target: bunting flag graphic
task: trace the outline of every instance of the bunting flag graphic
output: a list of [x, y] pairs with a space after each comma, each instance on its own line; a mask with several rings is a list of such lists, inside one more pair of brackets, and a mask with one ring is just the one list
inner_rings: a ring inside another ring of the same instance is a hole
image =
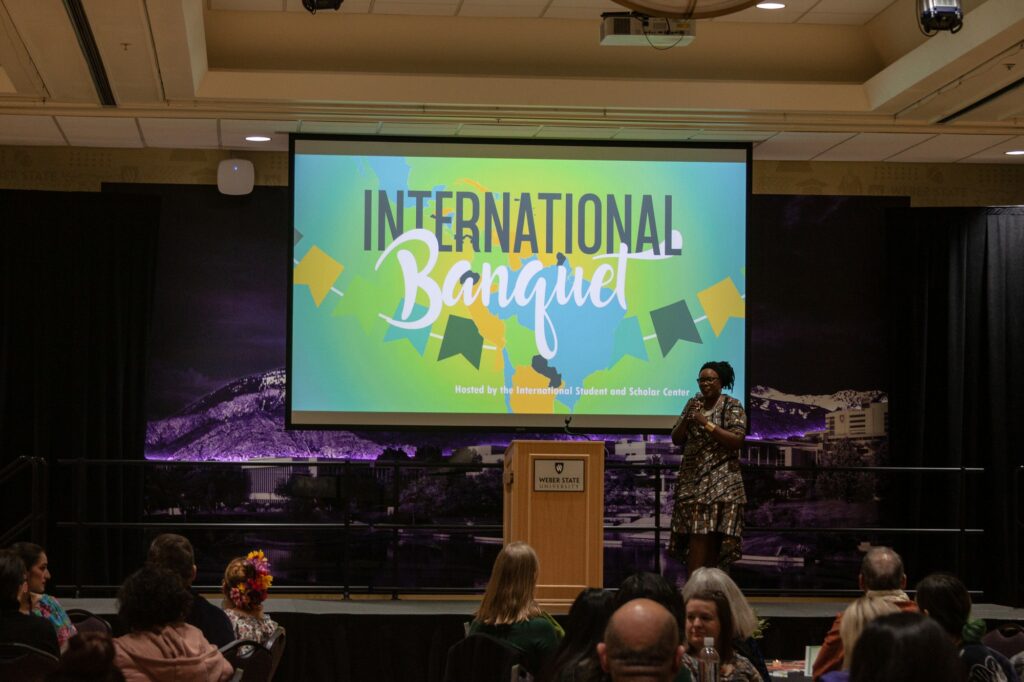
[[344, 269], [343, 265], [332, 258], [314, 244], [296, 267], [294, 273], [294, 284], [299, 285], [307, 285], [313, 298], [315, 304], [318, 308], [332, 287], [335, 281]]
[[745, 302], [731, 278], [727, 277], [708, 288], [698, 292], [697, 297], [701, 304], [716, 337], [720, 336], [727, 322], [730, 317], [745, 318]]
[[[424, 355], [430, 336], [430, 328], [416, 329], [406, 329], [388, 325], [384, 338], [384, 342], [407, 339], [418, 352], [420, 356]], [[427, 311], [426, 307], [415, 303], [410, 319], [420, 319]], [[398, 305], [391, 319], [399, 320], [404, 305], [404, 298]]]
[[634, 316], [623, 319], [616, 328], [614, 334], [612, 355], [609, 367], [615, 365], [623, 356], [630, 355], [647, 362], [648, 358], [638, 317]]
[[474, 322], [470, 319], [450, 314], [441, 345], [438, 361], [457, 355], [461, 355], [475, 367], [479, 370], [483, 343], [483, 339]]
[[683, 298], [673, 304], [651, 311], [651, 318], [662, 354], [666, 356], [679, 340], [702, 344], [700, 335], [688, 306]]

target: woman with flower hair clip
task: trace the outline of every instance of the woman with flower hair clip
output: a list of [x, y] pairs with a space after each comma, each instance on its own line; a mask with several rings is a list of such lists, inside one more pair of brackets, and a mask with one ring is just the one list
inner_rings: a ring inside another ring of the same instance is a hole
[[239, 557], [231, 560], [226, 568], [222, 585], [225, 612], [231, 622], [236, 638], [253, 640], [262, 644], [266, 642], [279, 625], [263, 612], [263, 603], [267, 597], [273, 578], [270, 572], [270, 565], [262, 550], [251, 551], [246, 557]]

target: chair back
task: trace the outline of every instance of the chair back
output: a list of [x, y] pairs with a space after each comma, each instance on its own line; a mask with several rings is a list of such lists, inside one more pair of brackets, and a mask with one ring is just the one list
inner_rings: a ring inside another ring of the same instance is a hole
[[513, 669], [520, 661], [523, 652], [509, 643], [485, 634], [475, 633], [458, 642], [449, 649], [445, 669], [444, 682], [511, 682]]
[[1024, 650], [1024, 628], [1015, 623], [1008, 623], [989, 631], [982, 639], [982, 643], [989, 648], [997, 651], [1009, 659]]
[[235, 669], [244, 671], [243, 679], [247, 682], [270, 682], [273, 670], [273, 662], [271, 652], [261, 644], [253, 640], [236, 640], [220, 648], [220, 652]]
[[67, 615], [79, 633], [90, 632], [95, 632], [108, 635], [112, 635], [112, 629], [110, 623], [106, 620], [84, 609], [73, 608], [67, 610]]
[[7, 682], [42, 682], [47, 674], [57, 668], [59, 661], [57, 657], [49, 653], [21, 643], [0, 643], [0, 680]]
[[271, 657], [271, 665], [270, 678], [271, 680], [279, 665], [285, 649], [286, 641], [286, 630], [279, 625], [264, 645], [270, 651]]

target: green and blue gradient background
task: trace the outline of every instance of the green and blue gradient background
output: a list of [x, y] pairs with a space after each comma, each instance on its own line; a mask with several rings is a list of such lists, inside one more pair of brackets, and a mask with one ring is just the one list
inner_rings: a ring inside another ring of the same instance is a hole
[[[745, 395], [745, 319], [731, 318], [717, 338], [706, 320], [696, 324], [703, 343], [681, 341], [663, 358], [649, 313], [684, 298], [694, 319], [705, 315], [696, 294], [729, 276], [745, 295], [746, 164], [727, 162], [424, 157], [299, 154], [294, 155], [294, 226], [303, 236], [294, 246], [294, 261], [300, 261], [314, 244], [345, 267], [333, 286], [345, 296], [329, 293], [318, 308], [305, 285], [292, 286], [291, 395], [293, 411], [460, 413], [510, 413], [507, 396], [455, 395], [453, 385], [508, 385], [514, 367], [528, 365], [535, 354], [531, 314], [506, 318], [505, 349], [483, 350], [479, 370], [461, 356], [438, 360], [441, 338], [430, 338], [422, 355], [409, 339], [384, 340], [390, 326], [378, 315], [395, 316], [404, 294], [403, 276], [393, 253], [375, 272], [379, 250], [363, 251], [364, 190], [434, 190], [527, 193], [533, 195], [539, 248], [543, 249], [544, 204], [536, 200], [538, 193], [615, 195], [621, 209], [623, 195], [633, 194], [633, 233], [637, 232], [641, 195], [652, 194], [660, 221], [663, 194], [673, 195], [673, 228], [683, 236], [682, 255], [660, 260], [629, 260], [626, 284], [628, 311], [613, 303], [608, 308], [564, 311], [572, 329], [558, 328], [560, 347], [550, 365], [575, 367], [570, 384], [589, 388], [612, 387], [683, 388], [694, 392], [700, 364], [708, 360], [729, 360], [737, 370], [735, 395]], [[676, 415], [687, 398], [588, 397], [554, 402], [555, 414]], [[474, 272], [485, 262], [510, 267], [510, 255], [494, 249], [491, 253], [442, 253], [432, 274], [439, 285], [455, 261], [469, 258]], [[640, 331], [632, 346], [644, 348], [646, 359], [610, 354], [616, 323], [636, 316]], [[567, 264], [582, 267], [587, 280], [599, 264], [618, 262], [582, 255], [575, 243]], [[429, 332], [443, 337], [449, 314], [470, 317], [462, 305], [444, 310]], [[555, 252], [564, 251], [561, 201], [555, 211]], [[415, 225], [413, 202], [406, 200], [405, 229]], [[425, 228], [433, 230], [433, 203], [427, 202]], [[516, 208], [513, 204], [510, 234], [514, 239]], [[541, 255], [552, 272], [555, 256]], [[422, 264], [426, 249], [412, 246]], [[659, 222], [659, 241], [665, 241], [664, 225]]]

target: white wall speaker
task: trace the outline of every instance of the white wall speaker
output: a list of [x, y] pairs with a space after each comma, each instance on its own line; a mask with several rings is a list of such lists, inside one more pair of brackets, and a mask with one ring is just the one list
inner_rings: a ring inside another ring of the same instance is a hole
[[245, 195], [252, 192], [254, 185], [254, 168], [251, 161], [242, 159], [227, 159], [220, 162], [218, 166], [217, 179], [218, 190], [223, 194], [230, 195]]

